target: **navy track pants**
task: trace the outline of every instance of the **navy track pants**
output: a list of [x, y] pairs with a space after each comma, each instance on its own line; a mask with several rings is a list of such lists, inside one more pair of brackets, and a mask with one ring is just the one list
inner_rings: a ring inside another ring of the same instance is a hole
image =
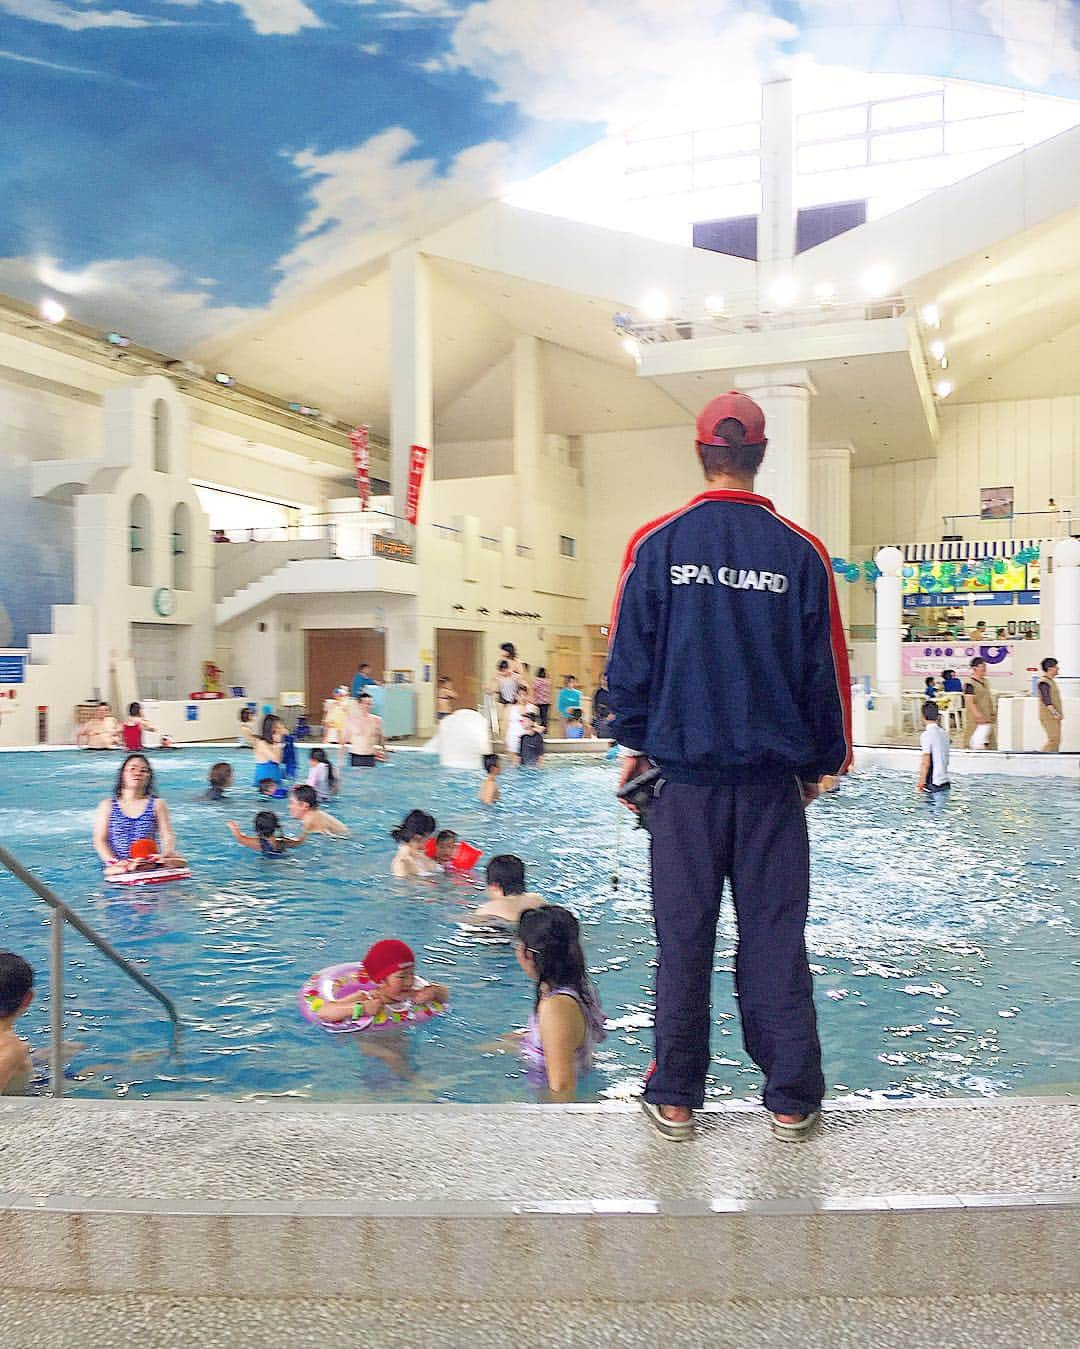
[[717, 924], [725, 879], [730, 880], [738, 931], [735, 981], [745, 1049], [765, 1076], [765, 1107], [781, 1113], [809, 1113], [819, 1108], [825, 1088], [804, 933], [808, 907], [809, 847], [801, 789], [794, 776], [786, 781], [709, 787], [663, 782], [650, 816], [653, 911], [660, 958], [656, 984], [655, 1065], [646, 1083], [645, 1098], [653, 1103], [701, 1107], [710, 1058], [711, 984]]

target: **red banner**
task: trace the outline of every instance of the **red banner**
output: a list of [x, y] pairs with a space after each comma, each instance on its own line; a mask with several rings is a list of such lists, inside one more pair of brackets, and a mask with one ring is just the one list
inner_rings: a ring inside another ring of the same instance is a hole
[[410, 449], [410, 455], [407, 486], [406, 509], [406, 518], [408, 522], [415, 525], [417, 521], [418, 507], [421, 483], [428, 449], [422, 446], [412, 445]]
[[362, 510], [367, 510], [370, 498], [370, 492], [368, 426], [362, 425], [354, 428], [349, 436], [357, 482], [358, 492]]

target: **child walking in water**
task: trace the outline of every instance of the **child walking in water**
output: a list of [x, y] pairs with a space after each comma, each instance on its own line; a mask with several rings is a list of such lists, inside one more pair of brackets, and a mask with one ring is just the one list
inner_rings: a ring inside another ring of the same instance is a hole
[[425, 855], [424, 846], [436, 831], [436, 822], [433, 816], [421, 810], [411, 810], [400, 825], [391, 831], [391, 836], [400, 845], [391, 865], [391, 873], [394, 877], [414, 879], [426, 878], [442, 872], [439, 863]]

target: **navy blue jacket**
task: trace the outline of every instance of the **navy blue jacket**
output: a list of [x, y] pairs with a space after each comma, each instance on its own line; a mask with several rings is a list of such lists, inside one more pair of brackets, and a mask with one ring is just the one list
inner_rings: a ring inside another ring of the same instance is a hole
[[829, 556], [818, 539], [777, 514], [768, 499], [747, 492], [711, 490], [637, 531], [628, 545], [615, 600], [606, 675], [615, 717], [613, 735], [621, 745], [646, 754], [663, 768], [668, 780], [708, 785], [778, 779], [796, 774], [807, 783], [845, 771], [851, 760], [851, 708], [847, 653]]

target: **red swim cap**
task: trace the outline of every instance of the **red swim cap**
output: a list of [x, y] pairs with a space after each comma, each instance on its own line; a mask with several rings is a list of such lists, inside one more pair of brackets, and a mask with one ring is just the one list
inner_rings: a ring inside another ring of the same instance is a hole
[[376, 983], [382, 982], [401, 969], [415, 964], [415, 955], [407, 944], [397, 939], [382, 939], [374, 944], [363, 958], [363, 966], [369, 977]]
[[142, 859], [154, 856], [158, 851], [156, 841], [150, 838], [135, 840], [130, 846], [129, 857], [133, 859]]

